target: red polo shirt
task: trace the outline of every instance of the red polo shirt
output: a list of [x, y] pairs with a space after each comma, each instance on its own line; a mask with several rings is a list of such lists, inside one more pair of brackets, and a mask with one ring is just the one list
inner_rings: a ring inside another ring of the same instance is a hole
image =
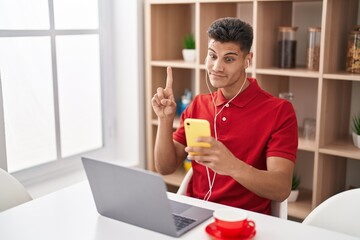
[[[260, 170], [266, 170], [266, 158], [273, 156], [282, 157], [295, 162], [297, 149], [298, 137], [297, 121], [293, 107], [291, 103], [285, 100], [274, 97], [260, 88], [255, 79], [248, 78], [250, 85], [230, 103], [225, 99], [220, 90], [214, 94], [217, 112], [226, 104], [227, 104], [216, 119], [218, 140], [222, 142], [236, 157]], [[213, 187], [212, 195], [209, 200], [215, 202], [262, 213], [270, 214], [270, 201], [251, 192], [230, 177], [217, 174]], [[182, 114], [180, 122], [180, 127], [174, 132], [173, 137], [176, 141], [186, 146], [186, 141], [183, 123], [185, 118], [193, 118], [206, 119], [210, 122], [212, 134], [214, 138], [214, 106], [210, 94], [203, 94], [196, 96], [192, 102]], [[208, 179], [207, 175], [206, 168], [193, 161], [192, 165], [194, 173], [187, 190], [187, 195], [197, 198], [203, 199], [209, 189]], [[210, 169], [210, 175], [212, 180], [214, 174]]]

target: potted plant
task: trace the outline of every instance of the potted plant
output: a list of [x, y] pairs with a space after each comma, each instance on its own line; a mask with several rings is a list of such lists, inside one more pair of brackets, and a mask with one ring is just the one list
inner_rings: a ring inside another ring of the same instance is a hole
[[352, 131], [353, 142], [356, 147], [360, 148], [360, 113], [359, 115], [355, 115], [352, 119], [353, 126], [352, 124], [353, 133]]
[[194, 62], [196, 58], [195, 41], [194, 37], [192, 34], [188, 34], [190, 35], [185, 36], [183, 40], [183, 48], [182, 53], [184, 60], [185, 61], [190, 62]]
[[299, 193], [298, 186], [299, 188], [300, 182], [300, 176], [299, 176], [294, 172], [293, 176], [292, 177], [292, 189], [290, 194], [288, 198], [288, 202], [295, 202], [297, 200]]

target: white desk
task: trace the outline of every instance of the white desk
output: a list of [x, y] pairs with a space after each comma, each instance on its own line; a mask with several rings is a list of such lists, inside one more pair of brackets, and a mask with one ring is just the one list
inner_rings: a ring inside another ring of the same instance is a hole
[[[27, 203], [0, 213], [0, 240], [25, 240], [29, 239], [44, 240], [86, 240], [91, 239], [95, 240], [122, 239], [177, 239], [168, 236], [117, 221], [101, 216], [97, 213], [88, 182], [86, 181], [81, 183], [32, 201]], [[337, 240], [358, 239], [353, 237], [330, 231], [305, 225], [298, 223], [256, 213], [249, 212], [249, 218], [255, 220], [257, 232], [254, 240], [268, 239], [272, 240], [291, 239], [316, 239]], [[201, 206], [212, 209], [224, 207], [223, 205], [213, 203], [169, 193], [169, 198], [192, 204]], [[214, 220], [210, 219], [189, 232], [184, 234], [180, 239], [211, 239], [205, 231], [205, 226]]]

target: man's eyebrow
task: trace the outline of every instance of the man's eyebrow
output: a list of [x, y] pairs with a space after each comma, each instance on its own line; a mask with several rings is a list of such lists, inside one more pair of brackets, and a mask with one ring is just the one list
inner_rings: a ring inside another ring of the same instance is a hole
[[230, 55], [234, 55], [238, 56], [240, 55], [236, 52], [229, 52], [225, 54], [225, 56]]
[[[229, 52], [227, 53], [223, 56], [234, 55], [238, 56], [240, 55], [236, 52]], [[214, 53], [216, 53], [213, 49], [209, 47], [208, 50]]]

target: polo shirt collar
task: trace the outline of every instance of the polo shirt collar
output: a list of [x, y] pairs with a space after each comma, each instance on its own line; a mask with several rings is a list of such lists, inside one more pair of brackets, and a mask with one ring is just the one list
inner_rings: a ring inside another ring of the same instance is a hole
[[[246, 89], [242, 92], [234, 99], [230, 102], [233, 104], [238, 107], [244, 107], [254, 99], [259, 92], [260, 88], [255, 78], [247, 78], [247, 79], [250, 83]], [[223, 95], [220, 88], [219, 90], [218, 88], [215, 98], [216, 106], [220, 106], [228, 102], [228, 101]]]

